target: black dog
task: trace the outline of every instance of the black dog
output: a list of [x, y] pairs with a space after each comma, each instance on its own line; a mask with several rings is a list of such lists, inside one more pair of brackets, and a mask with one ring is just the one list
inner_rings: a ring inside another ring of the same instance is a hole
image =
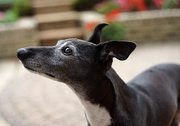
[[80, 39], [68, 39], [59, 41], [56, 46], [48, 47], [41, 47], [18, 49], [17, 55], [25, 67], [30, 70], [43, 74], [62, 82], [66, 83], [77, 95], [84, 106], [86, 116], [89, 126], [178, 126], [177, 114], [179, 105], [178, 105], [180, 86], [180, 65], [170, 64], [163, 64], [155, 66], [145, 71], [126, 84], [121, 79], [112, 68], [111, 65], [114, 57], [120, 60], [125, 60], [136, 47], [135, 43], [123, 41], [109, 41], [104, 43], [100, 43], [101, 29], [108, 24], [104, 24], [106, 23], [97, 25], [93, 34], [88, 41], [78, 40]]

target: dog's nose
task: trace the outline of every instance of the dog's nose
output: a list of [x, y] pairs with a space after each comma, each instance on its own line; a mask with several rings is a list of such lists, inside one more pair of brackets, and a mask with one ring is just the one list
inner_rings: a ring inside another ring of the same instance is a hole
[[27, 51], [28, 53], [27, 49], [21, 48], [22, 49], [18, 49], [17, 52], [17, 57], [21, 60], [23, 60], [27, 55]]

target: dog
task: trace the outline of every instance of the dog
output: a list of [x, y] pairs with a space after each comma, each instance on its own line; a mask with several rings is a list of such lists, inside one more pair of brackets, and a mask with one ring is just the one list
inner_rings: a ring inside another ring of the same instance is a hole
[[178, 121], [180, 82], [180, 65], [174, 64], [161, 64], [150, 68], [141, 73], [129, 82], [126, 85], [123, 80], [119, 77], [113, 68], [111, 67], [114, 57], [120, 60], [126, 60], [134, 49], [136, 48], [136, 44], [134, 42], [126, 41], [109, 41], [101, 43], [101, 33], [103, 28], [109, 24], [102, 23], [97, 25], [92, 35], [88, 40], [72, 39], [59, 40], [57, 45], [48, 47], [31, 47], [19, 49], [17, 52], [17, 56], [25, 67], [26, 68], [31, 71], [36, 72], [49, 77], [58, 81], [66, 83], [73, 91], [77, 95], [85, 109], [85, 115], [87, 120], [88, 126], [178, 126]]

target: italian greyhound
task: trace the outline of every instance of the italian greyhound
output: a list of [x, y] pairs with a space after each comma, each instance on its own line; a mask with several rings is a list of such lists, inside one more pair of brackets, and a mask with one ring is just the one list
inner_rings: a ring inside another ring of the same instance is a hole
[[132, 51], [136, 48], [136, 44], [134, 42], [126, 41], [108, 41], [100, 44], [101, 38], [101, 31], [107, 24], [103, 23], [98, 25], [97, 25], [91, 37], [87, 41], [76, 39], [67, 39], [58, 41], [57, 45], [48, 47], [31, 47], [19, 49], [16, 54], [24, 66], [24, 67], [30, 70], [47, 76], [51, 78], [67, 84], [79, 98], [85, 110], [85, 115], [89, 126], [178, 126], [179, 95], [180, 89], [180, 65], [172, 64], [163, 64], [157, 65], [146, 70], [126, 84], [117, 74], [111, 66], [113, 61], [113, 57], [114, 57], [120, 60], [126, 60]]

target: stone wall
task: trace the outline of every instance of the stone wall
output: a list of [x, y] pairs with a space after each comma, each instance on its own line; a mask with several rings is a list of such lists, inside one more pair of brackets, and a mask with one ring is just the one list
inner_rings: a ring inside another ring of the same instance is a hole
[[38, 40], [37, 36], [36, 25], [37, 25], [35, 20], [31, 18], [24, 18], [22, 19], [17, 20], [19, 21], [8, 23], [0, 23], [0, 58], [11, 57], [15, 57], [16, 55], [17, 49], [29, 46], [37, 46], [38, 44]]
[[[153, 42], [174, 41], [178, 41], [180, 42], [180, 9], [174, 9], [170, 10], [158, 10], [148, 11], [138, 12], [120, 13], [119, 18], [118, 16], [118, 21], [123, 24], [126, 30], [126, 32], [125, 39], [137, 42]], [[5, 57], [12, 57], [16, 56], [16, 53], [17, 49], [29, 46], [35, 46], [39, 45], [38, 37], [37, 32], [37, 21], [31, 18], [24, 18], [17, 21], [18, 22], [4, 23], [0, 23], [0, 58]], [[80, 14], [81, 16], [82, 25], [83, 25], [88, 22], [104, 22], [103, 17], [104, 16], [93, 12], [85, 12]], [[86, 39], [92, 34], [86, 31], [84, 32], [85, 36], [85, 40]]]
[[[172, 9], [168, 10], [156, 10], [148, 11], [136, 12], [120, 13], [118, 19], [118, 21], [124, 25], [126, 32], [125, 39], [126, 39], [137, 42], [153, 42], [160, 41], [158, 42], [167, 41], [180, 41], [180, 9]], [[84, 13], [82, 13], [81, 20], [82, 18], [82, 23], [85, 24], [87, 22], [104, 22], [103, 20], [103, 16], [92, 12], [89, 12], [89, 15]], [[89, 35], [90, 34], [86, 35], [88, 37]]]
[[125, 38], [133, 41], [142, 42], [151, 42], [162, 41], [160, 42], [167, 41], [180, 41], [180, 10], [178, 9], [175, 9], [171, 10], [149, 11], [143, 12], [125, 13], [121, 15], [120, 16], [119, 21], [124, 25], [126, 30], [126, 34]]

